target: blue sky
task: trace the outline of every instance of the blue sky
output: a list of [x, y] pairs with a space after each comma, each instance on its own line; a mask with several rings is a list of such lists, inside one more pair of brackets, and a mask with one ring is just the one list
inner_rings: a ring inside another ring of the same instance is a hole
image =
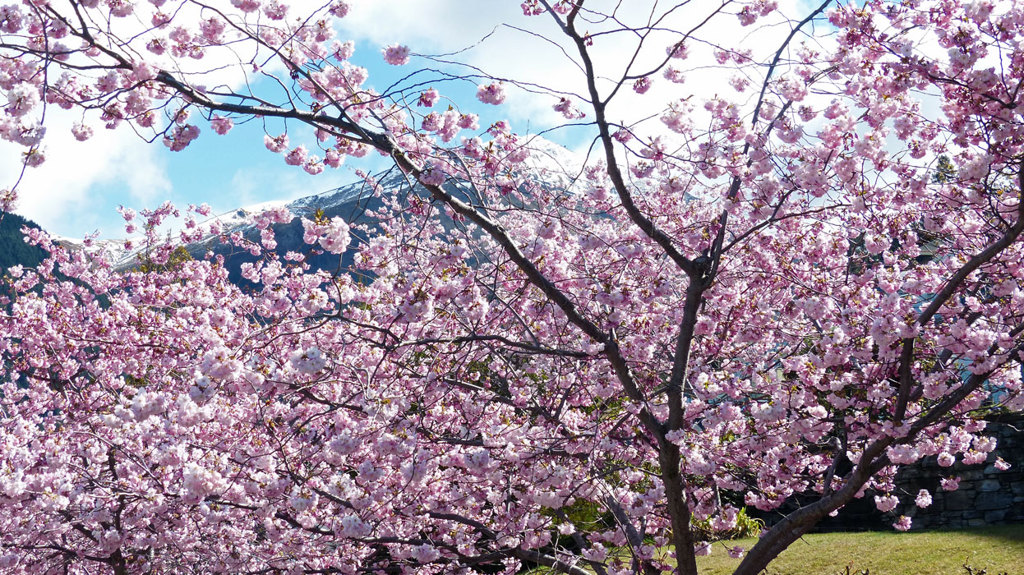
[[[201, 120], [202, 136], [182, 152], [172, 153], [159, 143], [147, 144], [124, 128], [110, 132], [98, 125], [96, 137], [84, 144], [73, 141], [68, 129], [80, 117], [52, 108], [48, 112], [47, 163], [29, 173], [18, 189], [21, 196], [18, 211], [58, 235], [75, 238], [97, 231], [105, 238], [123, 238], [117, 207], [123, 205], [137, 209], [156, 206], [167, 200], [179, 205], [207, 202], [218, 213], [249, 205], [316, 194], [356, 180], [354, 168], [372, 171], [386, 166], [382, 158], [349, 159], [341, 168], [310, 176], [264, 148], [262, 122], [237, 125], [228, 136], [218, 136]], [[356, 41], [355, 63], [370, 69], [370, 84], [379, 90], [414, 70], [441, 66], [419, 56], [404, 67], [386, 66], [380, 53], [380, 46], [400, 41], [419, 54], [438, 54], [471, 48], [454, 57], [496, 77], [512, 77], [562, 90], [580, 91], [579, 74], [556, 46], [535, 35], [503, 25], [508, 24], [558, 38], [549, 17], [523, 18], [518, 0], [396, 0], [377, 2], [356, 0], [348, 17], [340, 22], [338, 39]], [[481, 114], [481, 131], [494, 120], [508, 118], [517, 132], [532, 134], [565, 121], [550, 108], [558, 98], [510, 89], [507, 102], [499, 107], [481, 105], [474, 99], [476, 80], [430, 83], [458, 103], [460, 109]], [[611, 118], [625, 120], [654, 116], [648, 123], [657, 128], [657, 113], [669, 99], [710, 94], [715, 82], [699, 80], [678, 86], [657, 80], [651, 92], [642, 98], [626, 90]], [[9, 186], [15, 178], [20, 148], [0, 143], [0, 185]], [[602, 63], [614, 70], [631, 51], [612, 42], [594, 47]], [[574, 129], [547, 134], [550, 139], [575, 147], [589, 141], [586, 130]], [[644, 18], [644, 9], [654, 0], [634, 0], [620, 9], [620, 16]], [[304, 142], [312, 149], [308, 130], [289, 124], [292, 146]], [[708, 31], [710, 37], [728, 37], [736, 21], [726, 15], [723, 28]], [[678, 27], [682, 30], [693, 18], [681, 12]], [[786, 30], [768, 27], [761, 34], [775, 37]], [[663, 45], [655, 43], [655, 58], [664, 57]], [[749, 43], [764, 40], [751, 36]]]
[[[98, 231], [104, 239], [123, 237], [118, 205], [135, 208], [154, 207], [168, 200], [182, 206], [192, 203], [209, 203], [218, 213], [253, 204], [285, 200], [323, 192], [358, 179], [353, 169], [375, 171], [386, 166], [384, 159], [372, 155], [362, 159], [350, 159], [339, 169], [313, 176], [284, 163], [282, 156], [267, 151], [263, 143], [264, 125], [261, 120], [240, 123], [226, 136], [218, 136], [201, 120], [197, 122], [203, 135], [181, 152], [171, 152], [159, 142], [146, 143], [124, 128], [109, 133], [96, 121], [91, 122], [98, 134], [84, 144], [70, 138], [70, 125], [81, 117], [52, 107], [48, 113], [47, 162], [28, 173], [19, 187], [19, 213], [37, 221], [54, 234], [74, 238]], [[477, 6], [492, 6], [488, 18], [466, 12], [464, 0], [440, 0], [427, 9], [422, 2], [393, 2], [390, 7], [367, 3], [354, 5], [351, 15], [341, 22], [338, 40], [356, 40], [354, 63], [370, 69], [370, 85], [381, 90], [428, 62], [415, 58], [407, 67], [386, 66], [380, 52], [381, 45], [401, 40], [419, 53], [442, 52], [472, 45], [502, 20], [518, 13], [518, 7], [495, 0], [482, 0]], [[510, 116], [510, 110], [481, 105], [474, 98], [475, 82], [431, 82], [440, 90], [458, 101], [462, 110], [481, 113], [482, 130], [492, 121]], [[0, 144], [0, 182], [7, 186], [17, 178], [19, 146]], [[312, 149], [311, 132], [298, 124], [288, 124], [292, 146], [303, 142]], [[439, 35], [420, 29], [420, 24], [431, 24], [435, 33], [441, 24], [451, 28]], [[268, 123], [271, 134], [284, 130], [283, 123]], [[416, 76], [427, 80], [436, 73]], [[452, 32], [456, 29], [463, 33], [459, 39]], [[390, 10], [402, 11], [399, 18]]]
[[[98, 231], [105, 238], [121, 237], [122, 220], [116, 209], [120, 204], [137, 209], [156, 206], [168, 200], [180, 205], [207, 203], [218, 213], [249, 205], [290, 199], [323, 192], [356, 180], [355, 169], [375, 171], [387, 166], [385, 160], [373, 154], [361, 159], [349, 159], [337, 170], [328, 169], [320, 175], [312, 176], [298, 168], [286, 165], [282, 156], [268, 151], [263, 142], [264, 131], [274, 134], [285, 131], [285, 122], [254, 119], [244, 122], [240, 119], [229, 134], [222, 136], [215, 134], [204, 120], [197, 119], [202, 135], [181, 152], [172, 152], [159, 142], [147, 143], [124, 130], [116, 138], [116, 143], [109, 142], [111, 134], [101, 134], [108, 141], [70, 142], [58, 147], [57, 154], [49, 153], [47, 162], [34, 173], [29, 172], [19, 190], [21, 198], [19, 211], [42, 224], [54, 234], [74, 238]], [[117, 155], [115, 171], [138, 171], [142, 182], [133, 182], [123, 174], [95, 178], [80, 195], [67, 198], [68, 206], [55, 205], [53, 196], [61, 197], [60, 190], [51, 189], [46, 176], [64, 171], [67, 163], [61, 149], [72, 148], [72, 160], [81, 153], [107, 148]], [[367, 41], [359, 42], [354, 62], [371, 70], [370, 86], [385, 88], [401, 76], [395, 74], [407, 71], [383, 64], [378, 48]], [[311, 148], [312, 131], [299, 123], [289, 123], [287, 129], [294, 146], [303, 142]], [[461, 88], [458, 95], [476, 112], [498, 112], [475, 102], [472, 89]], [[67, 130], [67, 122], [52, 122], [48, 129], [51, 135], [58, 130]], [[15, 146], [5, 146], [4, 153], [19, 153]], [[67, 133], [58, 134], [69, 141]]]

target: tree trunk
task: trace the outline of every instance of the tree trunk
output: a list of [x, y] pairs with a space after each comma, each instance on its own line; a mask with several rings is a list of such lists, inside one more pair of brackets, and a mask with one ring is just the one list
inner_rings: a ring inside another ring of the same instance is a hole
[[777, 557], [780, 553], [806, 533], [827, 515], [852, 500], [873, 474], [879, 471], [887, 461], [883, 455], [887, 447], [892, 443], [892, 438], [875, 442], [865, 450], [858, 463], [841, 489], [801, 508], [790, 514], [766, 532], [734, 571], [734, 575], [757, 575], [766, 569], [769, 563]]
[[672, 529], [672, 543], [676, 553], [676, 562], [679, 575], [698, 575], [694, 550], [694, 542], [690, 526], [691, 515], [680, 470], [680, 456], [678, 446], [666, 440], [662, 439], [659, 443], [659, 454], [661, 471]]

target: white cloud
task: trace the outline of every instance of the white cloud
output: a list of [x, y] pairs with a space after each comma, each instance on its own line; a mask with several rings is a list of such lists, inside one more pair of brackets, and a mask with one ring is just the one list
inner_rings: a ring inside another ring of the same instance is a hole
[[[403, 43], [419, 54], [440, 54], [461, 51], [450, 58], [500, 78], [512, 78], [550, 91], [543, 95], [524, 90], [510, 90], [503, 110], [522, 130], [528, 120], [532, 132], [566, 122], [553, 108], [559, 92], [586, 96], [585, 78], [578, 53], [549, 15], [524, 17], [518, 2], [503, 0], [441, 0], [427, 3], [416, 0], [393, 0], [389, 2], [358, 3], [342, 23], [342, 32], [375, 45]], [[591, 12], [577, 27], [596, 36], [591, 51], [600, 78], [599, 89], [605, 96], [629, 66], [630, 74], [650, 71], [665, 58], [667, 48], [681, 38], [679, 31], [688, 31], [719, 8], [722, 3], [703, 0], [666, 12], [666, 4], [650, 0], [632, 0], [627, 3], [606, 0], [586, 3]], [[631, 81], [622, 87], [607, 112], [610, 120], [630, 123], [659, 114], [670, 100], [694, 96], [699, 99], [729, 92], [730, 70], [714, 67], [709, 42], [752, 49], [755, 59], [763, 61], [773, 54], [791, 29], [780, 13], [767, 16], [752, 27], [742, 27], [735, 16], [727, 12], [716, 15], [689, 40], [691, 58], [673, 63], [687, 72], [687, 81], [680, 85], [672, 84], [659, 75], [653, 76], [653, 88], [644, 95], [633, 93]], [[624, 25], [641, 26], [656, 20], [658, 29], [651, 31], [632, 64], [638, 43], [637, 35], [627, 31], [601, 35]], [[780, 1], [781, 12], [799, 20], [812, 10], [799, 0]], [[429, 61], [413, 60], [409, 69]], [[614, 13], [615, 21], [601, 17]]]
[[[158, 150], [153, 146], [147, 145], [131, 130], [98, 130], [88, 142], [76, 141], [69, 130], [75, 119], [71, 113], [51, 107], [47, 112], [47, 133], [44, 144], [47, 160], [39, 167], [27, 169], [18, 187], [19, 197], [17, 212], [37, 222], [46, 229], [58, 235], [79, 236], [102, 224], [113, 213], [114, 205], [95, 196], [94, 189], [101, 186], [114, 186], [124, 191], [125, 199], [151, 205], [171, 193], [171, 184]], [[0, 181], [5, 186], [13, 185], [21, 171], [21, 157], [25, 147], [3, 141], [0, 145]], [[97, 213], [99, 207], [112, 213]]]
[[[420, 54], [444, 54], [459, 50], [452, 58], [490, 75], [518, 80], [557, 92], [584, 94], [583, 75], [576, 64], [578, 56], [549, 16], [523, 17], [519, 2], [507, 0], [391, 0], [387, 2], [355, 2], [349, 16], [341, 22], [341, 40], [353, 38], [377, 47], [395, 42], [404, 43]], [[120, 200], [150, 207], [172, 197], [194, 197], [194, 191], [173, 188], [173, 174], [167, 173], [167, 154], [159, 144], [147, 145], [128, 129], [108, 131], [97, 125], [95, 138], [83, 145], [70, 136], [71, 114], [52, 108], [48, 112], [47, 163], [29, 172], [19, 188], [21, 196], [19, 211], [60, 235], [78, 235], [100, 226], [106, 235], [117, 235], [111, 197], [100, 197], [100, 190], [117, 190]], [[701, 68], [709, 62], [710, 50], [694, 44], [692, 58], [680, 64], [693, 68], [686, 83], [673, 86], [658, 75], [650, 92], [641, 96], [624, 86], [609, 114], [610, 120], [630, 122], [657, 115], [669, 100], [693, 96], [698, 100], [722, 91], [731, 72], [718, 68]], [[253, 201], [261, 202], [273, 198], [287, 199], [318, 192], [353, 178], [348, 170], [310, 179], [294, 168], [276, 164], [263, 169], [239, 168], [229, 192], [202, 199], [225, 209]], [[550, 108], [558, 99], [553, 93], [540, 94], [510, 88], [507, 104], [494, 112], [511, 117], [517, 130], [536, 132], [566, 121]], [[740, 28], [735, 17], [725, 13], [697, 35], [705, 40], [731, 43], [738, 38], [765, 58], [790, 30], [776, 19], [776, 25]], [[597, 38], [593, 50], [607, 92], [610, 80], [620, 76], [632, 54], [637, 39], [627, 34]], [[218, 67], [216, 82], [238, 86], [247, 70], [228, 65], [232, 62], [245, 61], [251, 56], [211, 53], [193, 65]], [[663, 6], [654, 0], [633, 0], [624, 3], [606, 0], [586, 5], [617, 9], [616, 19], [627, 24], [646, 23], [653, 6]], [[668, 30], [686, 30], [720, 3], [699, 0], [670, 15], [660, 26]], [[666, 47], [678, 40], [678, 34], [653, 31], [638, 59], [638, 69], [645, 70], [664, 57]], [[18, 177], [21, 147], [4, 143], [0, 149], [0, 186], [8, 186]], [[610, 27], [593, 17], [580, 27], [596, 35]], [[289, 2], [294, 15], [313, 5], [312, 0]], [[798, 0], [785, 0], [783, 9], [802, 17], [809, 9], [793, 10]], [[416, 58], [409, 66], [409, 71], [432, 62]], [[661, 128], [655, 118], [652, 128]]]

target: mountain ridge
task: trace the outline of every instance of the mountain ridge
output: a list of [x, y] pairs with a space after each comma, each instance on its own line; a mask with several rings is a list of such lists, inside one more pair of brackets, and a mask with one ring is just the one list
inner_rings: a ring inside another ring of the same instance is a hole
[[[205, 225], [215, 221], [220, 223], [220, 233], [183, 245], [192, 257], [223, 256], [231, 281], [237, 285], [251, 285], [240, 273], [241, 265], [259, 258], [221, 239], [237, 232], [250, 241], [260, 242], [253, 219], [263, 211], [279, 207], [286, 207], [293, 216], [289, 223], [273, 225], [277, 246], [274, 251], [283, 257], [288, 251], [302, 253], [310, 267], [339, 273], [351, 265], [358, 245], [368, 238], [353, 236], [353, 245], [341, 256], [317, 250], [303, 241], [302, 218], [311, 218], [318, 214], [327, 219], [339, 217], [351, 224], [375, 225], [365, 214], [384, 206], [382, 196], [399, 193], [423, 193], [423, 189], [397, 168], [392, 168], [360, 180], [322, 192], [301, 197], [290, 201], [278, 200], [243, 206], [214, 215], [200, 224]], [[525, 140], [531, 154], [523, 163], [522, 173], [531, 180], [552, 188], [566, 189], [570, 194], [584, 165], [580, 155], [539, 135]], [[73, 250], [102, 251], [115, 268], [125, 270], [138, 266], [146, 247], [136, 245], [139, 239], [92, 239], [87, 241], [55, 236], [56, 241]]]

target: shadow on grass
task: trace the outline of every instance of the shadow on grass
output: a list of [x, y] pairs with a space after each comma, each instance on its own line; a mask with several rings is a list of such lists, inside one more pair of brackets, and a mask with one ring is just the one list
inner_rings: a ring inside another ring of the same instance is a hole
[[[1024, 524], [1012, 525], [977, 528], [965, 531], [943, 530], [939, 530], [920, 533], [935, 533], [939, 534], [943, 533], [960, 534], [986, 539], [1004, 540], [1007, 544], [1020, 545], [1024, 545]], [[1021, 572], [1024, 573], [1024, 565], [1021, 565]]]

